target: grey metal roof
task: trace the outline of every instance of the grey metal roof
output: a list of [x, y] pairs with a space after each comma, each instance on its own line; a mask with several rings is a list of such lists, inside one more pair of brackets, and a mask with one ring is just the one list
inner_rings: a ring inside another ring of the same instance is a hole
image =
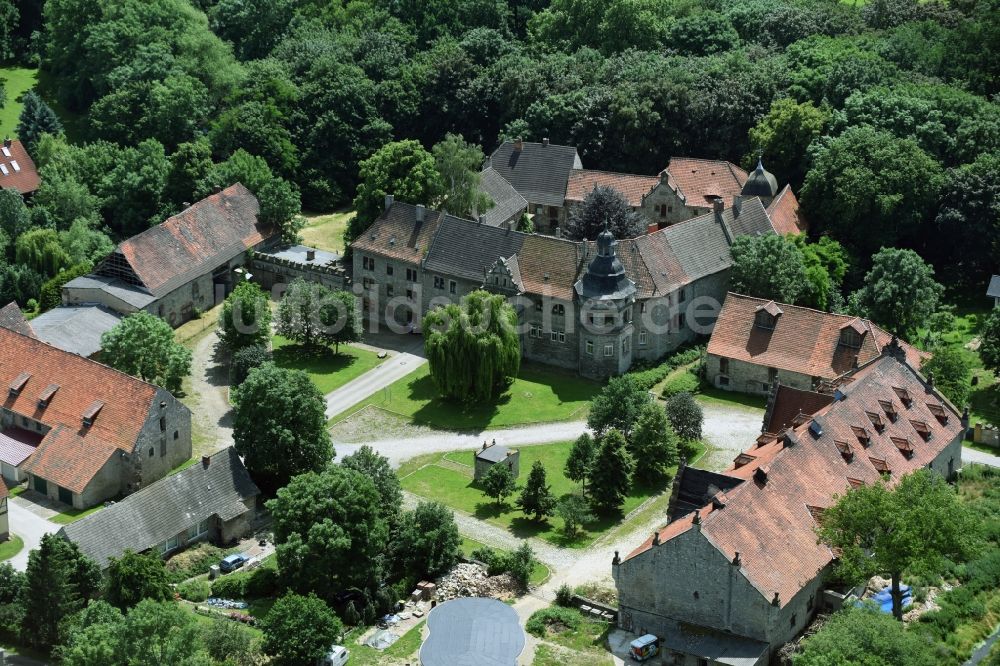
[[666, 618], [665, 633], [661, 638], [661, 644], [666, 651], [675, 650], [706, 659], [711, 663], [723, 664], [727, 666], [755, 666], [766, 662], [767, 643], [732, 634], [723, 633], [704, 627]]
[[772, 197], [776, 195], [779, 188], [775, 177], [769, 172], [764, 169], [761, 160], [759, 160], [756, 169], [750, 174], [740, 193], [745, 196], [755, 196]]
[[482, 281], [485, 277], [486, 270], [493, 266], [498, 258], [508, 258], [518, 253], [521, 249], [525, 235], [521, 233], [457, 218], [444, 215], [431, 241], [424, 265], [426, 270]]
[[525, 645], [525, 636], [514, 609], [498, 600], [474, 597], [455, 599], [434, 608], [428, 616], [427, 622], [430, 633], [420, 650], [420, 661], [423, 666], [514, 666]]
[[86, 357], [90, 357], [101, 350], [101, 335], [117, 325], [121, 319], [121, 315], [99, 306], [61, 306], [44, 313], [32, 320], [35, 337], [60, 349]]
[[110, 277], [91, 274], [75, 278], [64, 285], [64, 289], [93, 289], [103, 291], [123, 302], [134, 307], [141, 309], [156, 301], [156, 297], [143, 288], [131, 285], [119, 279]]
[[723, 212], [723, 218], [729, 226], [735, 236], [769, 234], [776, 233], [762, 201], [757, 196], [746, 199], [739, 199], [730, 207]]
[[480, 449], [475, 456], [479, 459], [493, 463], [499, 462], [505, 460], [511, 450], [504, 446], [500, 445], [492, 445], [484, 449]]
[[[304, 266], [325, 266], [334, 262], [340, 259], [340, 255], [330, 252], [302, 245], [295, 245], [278, 248], [272, 251], [258, 253], [259, 256], [268, 257], [272, 257], [279, 260], [286, 261]], [[311, 260], [307, 259], [307, 253], [310, 251], [314, 252], [314, 258]]]
[[488, 167], [481, 172], [481, 188], [494, 202], [493, 207], [483, 213], [483, 223], [492, 226], [500, 226], [509, 220], [527, 211], [528, 201], [518, 193], [510, 183], [506, 180], [492, 167]]
[[201, 521], [216, 515], [222, 520], [230, 520], [246, 511], [245, 500], [255, 496], [260, 492], [233, 448], [230, 447], [210, 457], [207, 465], [200, 461], [190, 467], [158, 481], [114, 504], [62, 528], [58, 534], [77, 544], [83, 553], [105, 568], [111, 557], [119, 557], [127, 548], [141, 553], [183, 532]]
[[987, 292], [987, 297], [1000, 298], [1000, 275], [993, 275], [989, 284]]
[[562, 207], [564, 202], [570, 171], [583, 167], [575, 147], [541, 143], [521, 142], [521, 150], [515, 150], [515, 142], [504, 142], [490, 157], [487, 163], [523, 197], [530, 203]]

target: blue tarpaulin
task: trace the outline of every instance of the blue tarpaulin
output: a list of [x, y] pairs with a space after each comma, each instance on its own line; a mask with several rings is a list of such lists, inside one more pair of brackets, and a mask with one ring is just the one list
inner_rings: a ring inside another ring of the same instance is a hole
[[[892, 593], [891, 586], [887, 586], [867, 600], [875, 603], [883, 613], [892, 614]], [[900, 590], [902, 594], [902, 607], [905, 608], [912, 604], [912, 589], [906, 585], [901, 585]], [[866, 602], [859, 601], [854, 605], [861, 606]]]

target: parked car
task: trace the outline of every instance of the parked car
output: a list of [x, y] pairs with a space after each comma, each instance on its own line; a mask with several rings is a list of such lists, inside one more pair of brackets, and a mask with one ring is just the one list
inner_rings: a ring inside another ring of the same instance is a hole
[[241, 567], [248, 562], [250, 558], [246, 554], [240, 553], [236, 553], [227, 556], [220, 561], [220, 570], [224, 573], [229, 573]]
[[349, 656], [349, 652], [345, 647], [336, 645], [331, 647], [327, 655], [318, 661], [317, 666], [342, 666], [348, 662]]
[[646, 634], [634, 640], [630, 644], [630, 657], [635, 661], [645, 661], [654, 657], [659, 653], [659, 639], [654, 635], [650, 634]]

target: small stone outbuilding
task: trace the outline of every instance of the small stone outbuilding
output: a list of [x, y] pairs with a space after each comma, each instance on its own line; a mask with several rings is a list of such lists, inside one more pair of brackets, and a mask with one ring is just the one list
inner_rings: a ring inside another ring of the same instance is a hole
[[515, 479], [519, 476], [519, 451], [496, 444], [495, 440], [491, 443], [483, 443], [482, 448], [476, 451], [474, 455], [474, 480], [478, 481], [482, 479], [493, 465], [501, 463], [506, 465], [510, 468]]

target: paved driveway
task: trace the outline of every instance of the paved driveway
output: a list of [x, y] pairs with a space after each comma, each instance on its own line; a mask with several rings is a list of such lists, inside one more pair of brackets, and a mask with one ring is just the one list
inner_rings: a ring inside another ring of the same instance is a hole
[[61, 526], [51, 522], [44, 515], [48, 510], [21, 497], [13, 497], [8, 502], [8, 517], [11, 532], [21, 537], [25, 545], [20, 552], [8, 561], [16, 570], [23, 571], [27, 568], [29, 551], [39, 547], [41, 539], [45, 534], [57, 532]]
[[986, 465], [994, 467], [1000, 467], [1000, 456], [990, 454], [974, 449], [967, 447], [962, 447], [962, 463], [974, 463]]

